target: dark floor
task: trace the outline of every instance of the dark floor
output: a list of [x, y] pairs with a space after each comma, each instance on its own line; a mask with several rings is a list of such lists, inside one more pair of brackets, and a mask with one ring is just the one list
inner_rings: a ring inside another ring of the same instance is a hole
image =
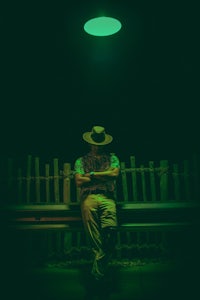
[[64, 266], [49, 265], [35, 268], [19, 267], [14, 269], [10, 266], [4, 276], [5, 282], [3, 281], [3, 285], [1, 290], [4, 294], [3, 299], [8, 299], [51, 300], [91, 300], [95, 299], [124, 300], [161, 300], [175, 300], [198, 299], [197, 295], [199, 286], [198, 284], [199, 277], [194, 271], [194, 266], [191, 266], [191, 262], [177, 263], [179, 262], [162, 262], [134, 263], [127, 263], [110, 265], [107, 276], [104, 281], [96, 282], [90, 276], [90, 264], [83, 264], [79, 266]]
[[27, 300], [95, 300], [99, 299], [110, 300], [192, 300], [200, 299], [199, 288], [200, 290], [199, 273], [200, 267], [199, 258], [200, 248], [197, 243], [189, 244], [184, 241], [181, 246], [174, 249], [172, 257], [168, 259], [144, 259], [138, 260], [134, 259], [118, 260], [112, 262], [109, 266], [108, 274], [104, 281], [100, 282], [96, 282], [90, 277], [91, 264], [83, 261], [79, 264], [76, 259], [74, 264], [70, 264], [65, 261], [53, 263], [53, 262], [35, 264], [34, 259], [39, 257], [44, 262], [40, 250], [35, 255], [35, 249], [28, 255], [19, 239], [15, 239], [14, 236], [4, 237], [1, 234], [0, 265], [1, 278], [0, 283], [1, 287], [0, 292], [1, 299], [6, 300], [14, 299]]

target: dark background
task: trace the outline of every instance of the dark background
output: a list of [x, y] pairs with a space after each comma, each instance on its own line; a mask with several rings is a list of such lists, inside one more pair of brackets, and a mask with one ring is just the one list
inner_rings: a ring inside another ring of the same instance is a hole
[[[1, 66], [1, 156], [21, 157], [31, 154], [47, 160], [52, 157], [59, 157], [67, 162], [72, 161], [88, 148], [82, 141], [82, 133], [91, 130], [93, 125], [103, 125], [108, 133], [114, 136], [114, 140], [111, 149], [123, 160], [128, 160], [130, 155], [135, 155], [140, 161], [166, 159], [175, 161], [190, 157], [195, 152], [199, 152], [199, 15], [197, 1], [89, 1], [77, 0], [79, 1], [29, 2], [12, 2], [1, 4], [0, 16]], [[96, 37], [86, 34], [83, 29], [84, 22], [90, 18], [101, 15], [114, 16], [122, 22], [122, 29], [117, 34], [107, 37]]]

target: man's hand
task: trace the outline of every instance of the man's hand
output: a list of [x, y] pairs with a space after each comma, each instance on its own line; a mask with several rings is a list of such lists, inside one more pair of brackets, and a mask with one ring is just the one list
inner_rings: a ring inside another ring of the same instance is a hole
[[87, 174], [75, 174], [75, 180], [77, 187], [81, 187], [84, 183], [87, 183], [91, 181], [91, 179], [89, 173], [85, 173]]

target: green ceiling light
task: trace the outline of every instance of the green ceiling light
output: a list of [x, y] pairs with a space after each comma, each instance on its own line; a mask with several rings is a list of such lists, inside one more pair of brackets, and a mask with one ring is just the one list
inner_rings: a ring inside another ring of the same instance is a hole
[[84, 24], [84, 29], [88, 34], [96, 36], [107, 36], [112, 35], [116, 33], [120, 30], [122, 26], [119, 20], [109, 17], [99, 17], [91, 19]]

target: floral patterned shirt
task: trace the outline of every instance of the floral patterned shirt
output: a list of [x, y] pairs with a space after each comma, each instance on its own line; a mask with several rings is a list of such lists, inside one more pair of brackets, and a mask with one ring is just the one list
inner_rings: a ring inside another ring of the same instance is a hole
[[[120, 168], [120, 163], [118, 157], [114, 154], [113, 153], [109, 154], [103, 154], [98, 157], [93, 156], [90, 152], [84, 156], [80, 157], [75, 161], [74, 170], [75, 174], [83, 174], [88, 173], [94, 171], [98, 172], [99, 171], [105, 171], [110, 168]], [[115, 192], [116, 180], [110, 177], [107, 181], [103, 181], [103, 182], [97, 179], [93, 179], [92, 181], [81, 186], [81, 195], [82, 195], [86, 193], [90, 193], [92, 191], [99, 190], [107, 192]]]

